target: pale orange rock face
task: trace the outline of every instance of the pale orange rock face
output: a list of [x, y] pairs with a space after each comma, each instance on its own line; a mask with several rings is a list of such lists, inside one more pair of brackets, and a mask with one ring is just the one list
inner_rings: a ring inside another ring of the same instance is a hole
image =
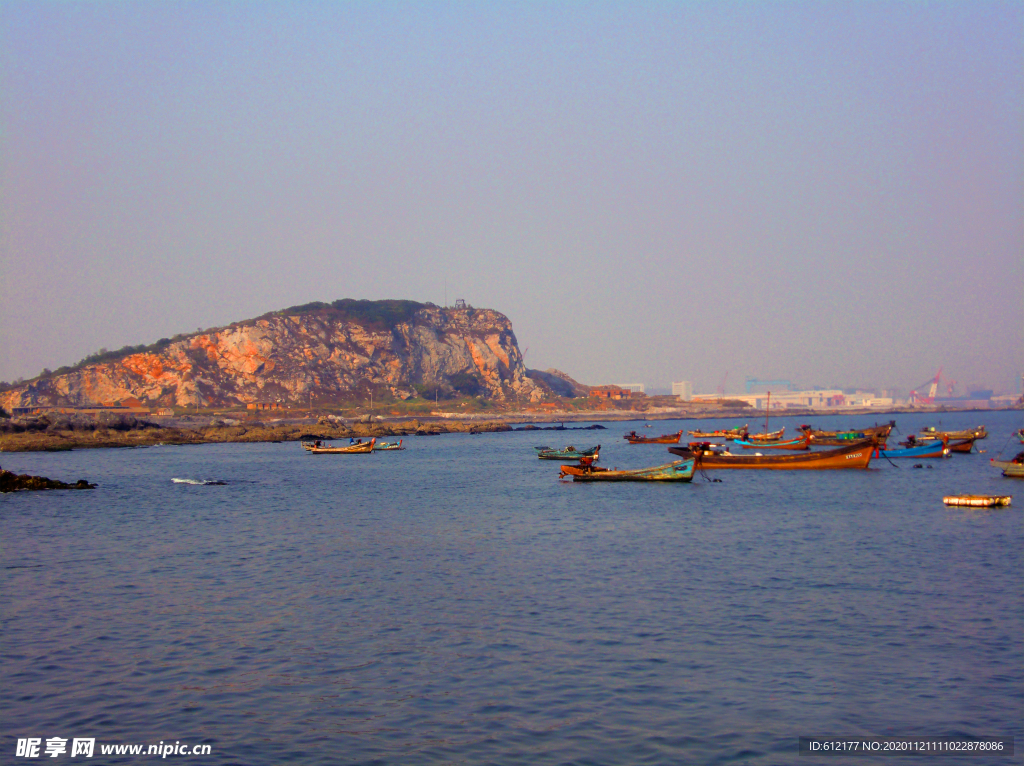
[[254, 403], [306, 404], [311, 396], [328, 401], [382, 387], [400, 398], [415, 395], [415, 385], [445, 386], [453, 375], [472, 375], [488, 398], [501, 401], [518, 397], [522, 401], [539, 401], [543, 392], [528, 378], [510, 322], [503, 314], [489, 310], [454, 310], [427, 306], [416, 312], [412, 319], [384, 330], [343, 322], [329, 313], [312, 313], [299, 316], [274, 316], [196, 335], [174, 343], [158, 351], [127, 356], [115, 362], [93, 365], [66, 374], [34, 382], [0, 394], [0, 404], [6, 408], [32, 406], [86, 406], [135, 398], [144, 403], [183, 406], [226, 406]]

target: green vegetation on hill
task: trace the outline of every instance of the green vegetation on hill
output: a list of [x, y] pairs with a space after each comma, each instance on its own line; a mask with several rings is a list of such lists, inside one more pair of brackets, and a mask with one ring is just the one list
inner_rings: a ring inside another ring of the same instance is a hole
[[327, 303], [318, 301], [291, 307], [275, 313], [281, 315], [325, 314], [342, 321], [361, 325], [370, 329], [385, 330], [399, 323], [411, 321], [416, 312], [429, 305], [413, 301], [403, 300], [383, 300], [379, 301], [343, 299]]

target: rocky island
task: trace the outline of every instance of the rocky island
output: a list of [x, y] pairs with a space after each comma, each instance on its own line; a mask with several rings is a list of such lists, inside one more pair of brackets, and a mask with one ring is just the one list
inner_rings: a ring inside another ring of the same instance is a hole
[[346, 299], [328, 303], [313, 303], [282, 310], [220, 328], [158, 341], [154, 345], [92, 355], [72, 368], [63, 368], [0, 392], [0, 405], [10, 413], [35, 408], [90, 408], [125, 402], [147, 408], [192, 408], [328, 406], [376, 397], [378, 401], [446, 398], [453, 395], [476, 396], [494, 402], [543, 400], [548, 388], [529, 377], [509, 319], [495, 310], [468, 307], [453, 309], [407, 301], [359, 301]]

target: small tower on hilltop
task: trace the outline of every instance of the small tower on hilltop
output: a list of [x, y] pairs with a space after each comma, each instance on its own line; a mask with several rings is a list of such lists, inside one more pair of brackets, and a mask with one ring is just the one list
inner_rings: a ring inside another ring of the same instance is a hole
[[455, 303], [455, 310], [464, 309], [462, 310], [468, 309], [465, 299], [457, 299]]

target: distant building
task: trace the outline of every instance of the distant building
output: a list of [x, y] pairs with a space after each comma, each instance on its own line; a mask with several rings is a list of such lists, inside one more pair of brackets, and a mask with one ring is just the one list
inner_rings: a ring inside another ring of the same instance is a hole
[[691, 381], [680, 381], [678, 382], [672, 382], [672, 395], [677, 396], [684, 401], [690, 401], [693, 396], [693, 387]]
[[640, 383], [628, 383], [626, 384], [617, 384], [620, 388], [628, 390], [634, 393], [645, 394], [645, 389], [644, 384]]
[[[804, 409], [866, 408], [873, 407], [884, 408], [893, 406], [892, 398], [877, 397], [871, 393], [848, 394], [840, 390], [791, 391], [772, 392], [770, 396], [766, 393], [758, 393], [727, 396], [729, 400], [745, 402], [753, 408], [763, 410], [769, 407], [773, 410], [780, 410], [789, 408]], [[717, 394], [713, 395], [693, 395], [693, 401], [716, 401], [723, 398]]]
[[629, 389], [614, 385], [604, 385], [600, 386], [592, 387], [589, 392], [589, 397], [598, 399], [615, 400], [627, 399], [633, 397], [633, 392]]

